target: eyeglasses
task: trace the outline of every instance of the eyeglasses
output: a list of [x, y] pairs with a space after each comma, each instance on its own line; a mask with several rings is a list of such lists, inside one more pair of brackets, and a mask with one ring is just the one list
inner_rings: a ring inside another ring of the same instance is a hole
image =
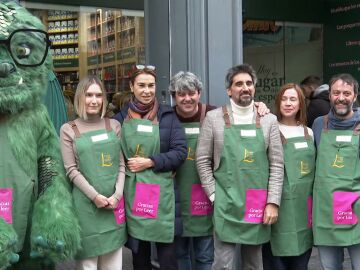
[[48, 34], [44, 31], [37, 29], [19, 29], [12, 32], [9, 37], [5, 40], [0, 40], [0, 45], [3, 44], [6, 46], [12, 58], [17, 65], [22, 66], [33, 67], [41, 65], [45, 60], [48, 53], [48, 50], [51, 44]]
[[154, 71], [156, 69], [155, 66], [151, 65], [135, 65], [135, 68], [138, 70], [143, 70], [145, 69]]

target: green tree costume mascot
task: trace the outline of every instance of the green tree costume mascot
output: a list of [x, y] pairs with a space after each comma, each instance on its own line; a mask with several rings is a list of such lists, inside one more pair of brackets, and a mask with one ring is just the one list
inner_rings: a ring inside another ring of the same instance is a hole
[[65, 177], [59, 144], [59, 140], [49, 118], [46, 108], [41, 102], [47, 87], [48, 75], [52, 68], [52, 61], [48, 51], [50, 43], [41, 21], [15, 2], [0, 0], [0, 270], [9, 268], [26, 270], [43, 269], [41, 265], [45, 262], [63, 260], [73, 257], [80, 245], [79, 226], [73, 208], [70, 187]]

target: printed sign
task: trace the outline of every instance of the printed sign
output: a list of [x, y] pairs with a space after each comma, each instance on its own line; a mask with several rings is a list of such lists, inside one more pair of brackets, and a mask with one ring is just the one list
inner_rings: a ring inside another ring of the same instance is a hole
[[207, 215], [211, 215], [213, 211], [213, 208], [210, 201], [207, 196], [202, 187], [201, 184], [194, 184], [192, 185], [191, 198], [191, 215], [200, 216]]
[[336, 224], [357, 224], [358, 220], [358, 218], [354, 212], [352, 208], [352, 206], [355, 202], [360, 196], [358, 193], [354, 192], [342, 192], [338, 191], [333, 193], [333, 223]]
[[135, 197], [133, 202], [132, 211], [132, 215], [152, 219], [156, 219], [158, 212], [158, 206], [160, 198], [160, 184], [156, 184], [136, 183]]
[[13, 193], [12, 195], [13, 190], [10, 188], [0, 188], [0, 217], [2, 217], [6, 223], [11, 224], [12, 224], [12, 201]]
[[251, 223], [262, 223], [263, 221], [264, 210], [265, 208], [267, 196], [267, 190], [265, 189], [248, 189], [246, 192], [246, 196], [245, 215], [244, 220]]
[[114, 214], [115, 218], [117, 224], [124, 224], [126, 220], [125, 211], [124, 201], [124, 197], [122, 197], [117, 206], [114, 210]]

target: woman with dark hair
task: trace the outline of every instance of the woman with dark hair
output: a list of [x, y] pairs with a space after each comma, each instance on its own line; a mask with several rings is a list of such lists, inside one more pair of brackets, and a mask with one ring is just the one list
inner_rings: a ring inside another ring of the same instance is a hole
[[306, 108], [305, 99], [301, 89], [298, 85], [290, 83], [281, 87], [275, 100], [276, 115], [278, 119], [280, 132], [284, 150], [284, 156], [285, 172], [281, 204], [277, 223], [273, 224], [270, 243], [263, 245], [263, 258], [264, 270], [306, 270], [311, 254], [313, 242], [311, 214], [312, 206], [312, 191], [314, 178], [315, 164], [315, 149], [313, 139], [313, 133], [311, 129], [306, 127]]
[[176, 214], [180, 214], [180, 202], [176, 203], [173, 173], [185, 160], [187, 155], [187, 149], [184, 131], [172, 108], [158, 103], [155, 95], [156, 91], [156, 76], [155, 67], [149, 66], [137, 65], [131, 74], [130, 81], [130, 86], [133, 96], [131, 101], [115, 117], [122, 125], [122, 148], [126, 161], [126, 178], [124, 192], [129, 240], [127, 245], [132, 249], [134, 270], [152, 269], [150, 257], [150, 242], [155, 242], [160, 269], [167, 270], [178, 269], [175, 251], [174, 236], [181, 235], [181, 220]]
[[120, 145], [121, 125], [115, 120], [104, 117], [107, 105], [105, 88], [99, 78], [92, 76], [86, 76], [78, 85], [74, 99], [75, 110], [79, 118], [62, 125], [60, 132], [61, 150], [67, 175], [73, 184], [72, 194], [81, 229], [82, 246], [77, 255], [76, 270], [122, 269], [122, 247], [127, 239], [124, 208], [123, 191], [125, 176], [125, 166]]

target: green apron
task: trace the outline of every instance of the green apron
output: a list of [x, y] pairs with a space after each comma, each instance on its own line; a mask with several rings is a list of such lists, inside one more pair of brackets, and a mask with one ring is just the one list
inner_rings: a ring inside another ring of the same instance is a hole
[[33, 202], [37, 196], [37, 178], [28, 176], [19, 165], [13, 154], [7, 134], [7, 125], [3, 123], [0, 126], [0, 137], [1, 153], [2, 159], [0, 163], [0, 218], [2, 218], [8, 223], [12, 225], [18, 236], [18, 240], [16, 244], [16, 252], [18, 252], [22, 249], [26, 235], [26, 230], [31, 220], [30, 220]]
[[[128, 234], [139, 240], [169, 243], [173, 242], [174, 236], [175, 208], [174, 181], [173, 182], [172, 172], [154, 172], [151, 168], [140, 172], [134, 173], [126, 169], [126, 178], [124, 190], [127, 224]], [[121, 142], [124, 155], [127, 160], [132, 157], [148, 157], [160, 153], [160, 142], [159, 127], [156, 119], [151, 120], [145, 119], [136, 119], [127, 117], [124, 121], [122, 127], [122, 138]]]
[[280, 204], [278, 221], [272, 225], [271, 238], [271, 248], [274, 256], [299, 256], [312, 247], [313, 243], [311, 218], [312, 204], [312, 195], [315, 167], [315, 149], [313, 141], [308, 133], [307, 128], [304, 128], [304, 137], [298, 137], [286, 139], [280, 134], [283, 142], [284, 154], [285, 172], [283, 186], [282, 199]]
[[214, 212], [214, 221], [215, 233], [220, 240], [225, 242], [255, 245], [264, 243], [270, 241], [270, 226], [263, 224], [263, 215], [266, 204], [269, 173], [269, 167], [267, 153], [259, 118], [257, 114], [256, 120], [256, 124], [234, 125], [231, 124], [229, 114], [226, 107], [223, 108], [225, 124], [224, 133], [224, 145], [219, 166], [214, 173], [216, 182]]
[[360, 243], [360, 226], [357, 221], [360, 216], [360, 201], [358, 200], [360, 195], [360, 173], [359, 150], [359, 125], [353, 130], [329, 130], [327, 125], [328, 121], [328, 117], [324, 116], [324, 128], [322, 131], [320, 144], [318, 150], [316, 166], [316, 174], [314, 186], [313, 227], [315, 245], [336, 246], [348, 246]]
[[[187, 140], [188, 150], [188, 155], [186, 160], [176, 172], [176, 180], [180, 191], [181, 205], [181, 212], [183, 224], [183, 232], [182, 236], [187, 237], [195, 237], [212, 235], [213, 231], [212, 218], [213, 208], [207, 196], [201, 186], [201, 183], [197, 171], [195, 161], [195, 154], [201, 123], [199, 122], [192, 123], [182, 123], [183, 128], [184, 127]], [[205, 115], [206, 106], [203, 105], [200, 119], [202, 120]]]
[[[106, 197], [113, 195], [115, 191], [115, 186], [119, 171], [120, 155], [120, 141], [115, 132], [111, 129], [109, 119], [105, 117], [105, 123], [106, 129], [97, 130], [80, 134], [75, 122], [69, 122], [75, 133], [75, 144], [79, 160], [78, 166], [79, 170], [85, 178], [95, 189], [100, 194]], [[78, 259], [88, 258], [106, 254], [118, 249], [123, 246], [127, 239], [125, 220], [118, 217], [119, 209], [114, 210], [102, 208], [98, 208], [81, 190], [74, 186], [72, 191], [74, 202], [81, 228], [82, 248], [77, 255]], [[122, 201], [118, 203], [121, 205]]]

